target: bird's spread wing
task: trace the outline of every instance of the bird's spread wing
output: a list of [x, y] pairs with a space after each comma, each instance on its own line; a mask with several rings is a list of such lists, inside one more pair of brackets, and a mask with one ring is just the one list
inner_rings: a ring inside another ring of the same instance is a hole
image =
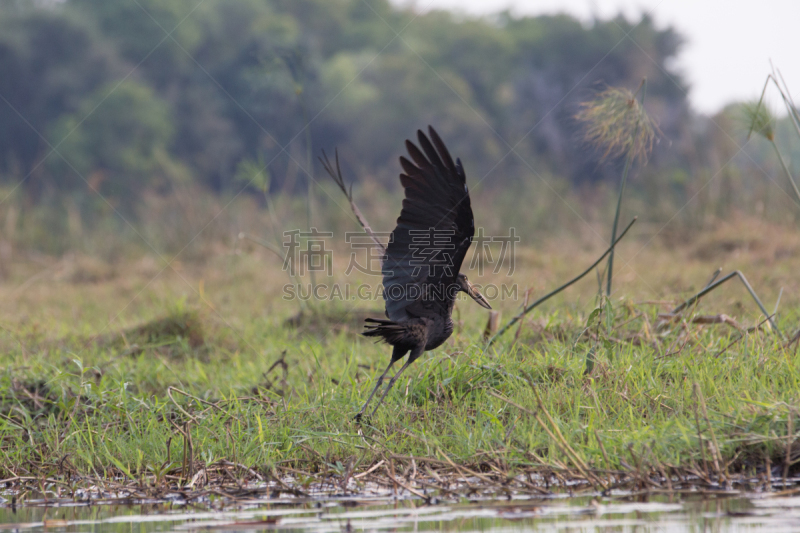
[[425, 286], [447, 287], [455, 281], [474, 234], [474, 222], [465, 175], [460, 159], [454, 162], [443, 142], [433, 128], [429, 127], [430, 140], [420, 129], [418, 133], [419, 148], [407, 139], [406, 146], [411, 160], [401, 156], [400, 160], [404, 173], [399, 176], [406, 193], [401, 212], [387, 248], [383, 269], [384, 298], [386, 302], [386, 313], [390, 320], [399, 321], [409, 318], [408, 307], [418, 299]]

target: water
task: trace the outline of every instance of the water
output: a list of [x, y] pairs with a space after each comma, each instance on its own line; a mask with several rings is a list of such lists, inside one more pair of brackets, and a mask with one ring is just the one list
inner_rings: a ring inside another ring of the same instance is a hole
[[647, 532], [710, 531], [728, 532], [768, 530], [772, 533], [800, 530], [800, 497], [735, 496], [709, 498], [673, 496], [639, 497], [642, 501], [630, 501], [630, 497], [592, 499], [588, 498], [525, 499], [471, 501], [463, 500], [427, 505], [420, 500], [383, 498], [334, 498], [297, 503], [297, 499], [253, 499], [220, 509], [221, 503], [212, 499], [200, 505], [156, 502], [127, 505], [101, 502], [90, 504], [63, 501], [54, 506], [50, 502], [27, 500], [28, 506], [16, 509], [0, 507], [0, 530], [64, 532], [129, 533], [212, 531], [301, 531], [319, 533], [365, 530], [378, 531], [424, 531], [428, 530], [505, 532], [520, 531], [624, 531]]

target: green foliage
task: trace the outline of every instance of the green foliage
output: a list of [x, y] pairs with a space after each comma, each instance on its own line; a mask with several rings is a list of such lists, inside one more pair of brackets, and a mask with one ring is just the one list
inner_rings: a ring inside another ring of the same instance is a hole
[[61, 115], [75, 111], [85, 97], [120, 72], [119, 59], [102, 35], [98, 34], [88, 21], [67, 10], [41, 9], [31, 7], [30, 9], [0, 9], [0, 82], [0, 169], [5, 178], [16, 183], [27, 177], [26, 188], [35, 195], [41, 191], [44, 180], [40, 173], [36, 173], [44, 155], [50, 150], [46, 139], [41, 138]]
[[132, 65], [140, 64], [154, 82], [167, 82], [175, 76], [174, 68], [181, 66], [187, 68], [192, 60], [182, 52], [181, 47], [192, 49], [201, 39], [201, 27], [190, 17], [198, 4], [192, 0], [172, 0], [165, 2], [154, 0], [120, 0], [112, 2], [105, 2], [101, 0], [68, 0], [67, 9], [75, 10], [83, 15], [91, 18], [115, 46], [120, 55]]
[[[168, 105], [157, 97], [149, 87], [132, 81], [127, 81], [120, 84], [108, 85], [97, 90], [81, 103], [76, 112], [62, 117], [55, 122], [50, 133], [60, 147], [59, 152], [63, 157], [50, 157], [51, 167], [58, 183], [66, 188], [79, 188], [84, 181], [87, 187], [117, 200], [130, 201], [148, 187], [154, 185], [162, 167], [161, 158], [165, 157], [173, 134]], [[102, 105], [102, 112], [95, 112]]]
[[[237, 171], [240, 161], [262, 158], [268, 163], [272, 189], [299, 190], [310, 149], [339, 147], [346, 161], [357, 160], [363, 172], [386, 182], [395, 181], [398, 141], [428, 123], [434, 123], [479, 178], [493, 169], [506, 181], [527, 179], [530, 169], [517, 158], [506, 156], [509, 142], [519, 155], [575, 180], [604, 174], [595, 157], [571, 141], [576, 133], [572, 113], [582, 91], [599, 81], [625, 86], [647, 73], [653, 101], [673, 111], [686, 108], [685, 99], [660, 69], [676, 52], [679, 40], [671, 30], [658, 30], [647, 17], [636, 23], [624, 20], [598, 21], [587, 27], [569, 16], [479, 19], [458, 17], [446, 12], [417, 13], [382, 1], [340, 0], [220, 0], [163, 2], [158, 0], [68, 0], [56, 3], [20, 2], [0, 10], [0, 92], [10, 105], [0, 105], [0, 179], [24, 183], [34, 201], [45, 187], [82, 195], [92, 194], [51, 155], [43, 166], [51, 144], [56, 147], [85, 176], [106, 174], [100, 191], [133, 203], [159, 184], [157, 156], [169, 164], [180, 163], [195, 182], [217, 191], [240, 192]], [[623, 37], [627, 30], [657, 64], [640, 60], [641, 51]]]
[[[768, 332], [745, 333], [741, 343], [719, 328], [692, 328], [694, 344], [681, 353], [667, 350], [684, 341], [682, 327], [664, 333], [657, 347], [606, 337], [601, 346], [553, 315], [551, 325], [576, 333], [577, 339], [532, 340], [526, 333], [517, 343], [503, 342], [485, 354], [470, 333], [457, 333], [449, 349], [418, 360], [367, 426], [359, 427], [351, 419], [382, 369], [386, 347], [360, 341], [357, 336], [332, 332], [312, 338], [273, 322], [251, 321], [236, 336], [211, 326], [202, 342], [194, 343], [185, 328], [200, 328], [203, 315], [188, 313], [157, 319], [94, 343], [69, 337], [26, 354], [12, 334], [2, 332], [4, 373], [0, 378], [0, 427], [4, 445], [0, 450], [0, 475], [38, 475], [67, 454], [76, 474], [103, 472], [135, 478], [170, 460], [182, 462], [181, 438], [176, 428], [190, 421], [197, 462], [225, 459], [267, 473], [279, 461], [291, 461], [309, 470], [357, 458], [367, 466], [390, 454], [447, 459], [471, 467], [478, 461], [500, 460], [513, 472], [516, 467], [575, 467], [573, 459], [533, 416], [546, 410], [577, 456], [597, 470], [628, 468], [631, 447], [647, 460], [643, 468], [715, 468], [704, 461], [713, 438], [721, 464], [733, 474], [761, 466], [769, 455], [775, 463], [784, 455], [788, 416], [797, 416], [798, 352], [783, 348], [778, 338]], [[615, 330], [630, 332], [631, 309], [613, 308]], [[708, 419], [698, 428], [696, 388], [704, 399]], [[593, 330], [598, 328], [600, 311], [596, 309], [584, 323]], [[727, 346], [724, 357], [714, 357]]]

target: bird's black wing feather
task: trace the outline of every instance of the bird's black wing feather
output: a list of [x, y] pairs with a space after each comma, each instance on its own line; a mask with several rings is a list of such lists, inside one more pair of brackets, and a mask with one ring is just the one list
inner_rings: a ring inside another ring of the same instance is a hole
[[386, 302], [386, 314], [391, 320], [400, 321], [409, 318], [408, 308], [418, 299], [426, 285], [444, 288], [454, 283], [474, 234], [474, 223], [465, 174], [459, 159], [454, 162], [443, 142], [433, 128], [429, 127], [430, 140], [420, 129], [418, 133], [419, 148], [408, 140], [406, 144], [410, 159], [401, 156], [400, 161], [404, 173], [399, 176], [405, 192], [401, 213], [389, 243], [383, 265], [384, 298]]

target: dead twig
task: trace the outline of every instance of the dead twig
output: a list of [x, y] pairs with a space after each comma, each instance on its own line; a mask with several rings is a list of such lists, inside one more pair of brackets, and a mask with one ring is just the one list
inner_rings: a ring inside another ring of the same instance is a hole
[[187, 416], [192, 422], [197, 422], [197, 418], [185, 411], [174, 398], [172, 394], [173, 387], [171, 386], [167, 388], [167, 394], [170, 399], [180, 412]]
[[[670, 315], [674, 315], [679, 313], [696, 302], [702, 297], [732, 278], [738, 277], [760, 309], [765, 317], [769, 317], [773, 316], [767, 310], [744, 275], [741, 271], [735, 270], [717, 281], [709, 284], [703, 289], [693, 296], [685, 301], [680, 305], [673, 309]], [[780, 337], [784, 339], [784, 336], [772, 318], [769, 319], [770, 324]], [[715, 275], [712, 279], [715, 279]]]
[[[520, 321], [519, 325], [515, 334], [514, 343], [518, 341], [522, 331], [524, 323], [524, 320]], [[525, 308], [528, 304], [530, 294], [533, 289], [530, 288], [525, 291], [525, 293], [522, 307]]]
[[786, 343], [785, 348], [789, 348], [793, 344], [799, 341], [800, 339], [800, 330], [798, 330], [790, 340]]
[[499, 326], [500, 318], [500, 311], [490, 311], [488, 320], [485, 328], [483, 334], [483, 338], [484, 342], [488, 341], [497, 331]]
[[318, 158], [326, 171], [334, 181], [348, 200], [352, 211], [360, 224], [381, 252], [386, 253], [386, 247], [378, 238], [358, 208], [354, 201], [352, 191], [352, 183], [349, 190], [344, 182], [339, 163], [338, 149], [335, 149], [335, 170], [324, 150], [322, 152], [322, 156]]
[[[714, 324], [723, 324], [731, 326], [740, 331], [744, 329], [736, 320], [724, 314], [720, 314], [716, 315], [700, 315], [691, 318], [690, 323], [703, 325]], [[681, 314], [661, 313], [656, 316], [664, 323], [671, 321], [679, 321], [682, 316]]]
[[[720, 357], [723, 354], [731, 347], [735, 344], [739, 342], [747, 333], [746, 331], [740, 334], [737, 338], [732, 341], [726, 346], [716, 354], [713, 356], [716, 358]], [[755, 328], [756, 331], [774, 315], [770, 315], [772, 316], [766, 318], [760, 322]]]
[[783, 473], [783, 486], [786, 487], [790, 464], [791, 464], [791, 456], [793, 440], [793, 435], [794, 431], [793, 426], [793, 410], [790, 406], [788, 410], [787, 425], [787, 433], [785, 459]]
[[400, 481], [394, 473], [393, 467], [390, 468], [391, 464], [390, 460], [389, 464], [385, 464], [384, 467], [388, 476], [392, 481], [392, 482], [427, 502], [430, 498]]
[[239, 418], [219, 406], [215, 403], [209, 402], [205, 400], [199, 398], [174, 386], [168, 386], [168, 395], [170, 390], [180, 394], [181, 394], [198, 402], [202, 404], [207, 405], [219, 411], [232, 417], [241, 422]]

